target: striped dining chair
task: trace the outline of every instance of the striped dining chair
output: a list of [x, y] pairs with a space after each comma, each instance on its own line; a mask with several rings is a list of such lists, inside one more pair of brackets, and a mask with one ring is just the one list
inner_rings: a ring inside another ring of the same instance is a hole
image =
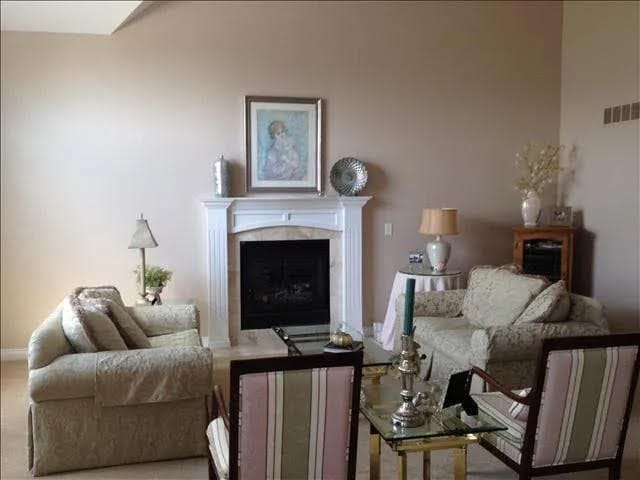
[[608, 468], [610, 480], [620, 479], [621, 460], [634, 393], [637, 385], [640, 360], [640, 333], [617, 335], [548, 339], [543, 342], [533, 388], [518, 392], [511, 392], [481, 369], [474, 367], [473, 372], [485, 380], [496, 391], [472, 395], [481, 413], [502, 422], [509, 430], [483, 435], [479, 443], [518, 473], [521, 480], [541, 475], [549, 475], [582, 470]]
[[210, 422], [207, 432], [210, 450], [210, 478], [238, 480], [292, 479], [351, 479], [355, 477], [362, 352], [327, 354], [308, 356], [282, 357], [231, 361], [230, 366], [230, 410], [228, 416], [218, 387], [214, 392], [218, 416]]

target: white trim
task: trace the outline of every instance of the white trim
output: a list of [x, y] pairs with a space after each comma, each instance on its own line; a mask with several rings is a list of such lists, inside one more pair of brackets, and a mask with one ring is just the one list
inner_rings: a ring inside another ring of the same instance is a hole
[[372, 198], [368, 196], [349, 197], [297, 195], [224, 198], [207, 199], [202, 201], [206, 214], [206, 220], [209, 333], [212, 339], [210, 347], [214, 349], [229, 347], [229, 316], [228, 235], [256, 229], [283, 226], [316, 228], [342, 232], [343, 279], [342, 294], [342, 320], [356, 330], [361, 331], [363, 327], [362, 268], [362, 208]]
[[27, 360], [27, 356], [28, 356], [26, 348], [2, 348], [0, 351], [0, 361], [4, 362], [7, 361], [16, 361]]

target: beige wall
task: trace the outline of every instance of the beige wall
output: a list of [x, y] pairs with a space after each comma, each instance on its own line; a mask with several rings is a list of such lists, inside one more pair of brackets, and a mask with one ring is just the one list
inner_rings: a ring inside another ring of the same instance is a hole
[[[453, 263], [465, 269], [476, 263], [505, 263], [511, 258], [511, 226], [519, 222], [519, 197], [513, 188], [512, 154], [528, 139], [557, 141], [559, 124], [561, 7], [560, 3], [332, 3], [326, 2], [221, 4], [176, 2], [161, 4], [111, 37], [2, 33], [2, 347], [24, 347], [30, 333], [74, 285], [115, 283], [130, 302], [135, 292], [131, 271], [138, 262], [137, 252], [126, 250], [138, 214], [143, 210], [161, 246], [148, 252], [149, 263], [166, 265], [176, 272], [165, 294], [168, 299], [194, 299], [206, 313], [206, 290], [203, 213], [198, 200], [212, 192], [211, 165], [218, 152], [235, 161], [234, 194], [243, 193], [243, 95], [256, 94], [324, 97], [327, 106], [325, 175], [337, 159], [350, 154], [368, 162], [371, 181], [365, 193], [375, 196], [365, 211], [365, 296], [367, 321], [382, 320], [394, 273], [406, 261], [408, 251], [425, 243], [417, 232], [422, 206], [451, 206], [460, 208], [460, 235], [453, 239]], [[394, 223], [393, 237], [383, 237], [385, 221]]]
[[599, 299], [606, 306], [609, 319], [615, 329], [640, 329], [639, 308], [639, 208], [640, 127], [638, 120], [606, 125], [602, 124], [604, 107], [638, 101], [640, 57], [639, 46], [639, 2], [564, 2], [562, 49], [562, 104], [560, 141], [567, 146], [565, 162], [574, 173], [565, 191], [567, 203], [581, 210], [584, 229], [580, 232], [576, 260], [576, 288]]

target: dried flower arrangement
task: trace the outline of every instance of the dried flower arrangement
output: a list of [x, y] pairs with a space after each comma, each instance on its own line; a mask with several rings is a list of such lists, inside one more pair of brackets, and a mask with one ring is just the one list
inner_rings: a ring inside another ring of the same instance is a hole
[[515, 188], [525, 196], [529, 192], [534, 191], [540, 194], [546, 185], [557, 179], [557, 175], [562, 169], [559, 160], [559, 155], [563, 147], [562, 145], [557, 145], [547, 144], [538, 152], [536, 152], [536, 145], [530, 142], [524, 146], [522, 151], [516, 154], [516, 159], [515, 164], [516, 168], [523, 170], [522, 176], [516, 180]]

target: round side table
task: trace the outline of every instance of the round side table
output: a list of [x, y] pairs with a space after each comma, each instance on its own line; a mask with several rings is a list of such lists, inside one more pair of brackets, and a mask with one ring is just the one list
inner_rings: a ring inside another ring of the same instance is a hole
[[447, 269], [446, 271], [438, 273], [432, 271], [429, 265], [425, 264], [408, 264], [398, 270], [395, 276], [382, 328], [376, 337], [385, 350], [392, 350], [394, 341], [396, 324], [396, 315], [395, 306], [397, 298], [404, 293], [407, 278], [414, 278], [416, 281], [415, 292], [432, 291], [440, 291], [457, 289], [462, 288], [462, 271], [454, 269]]

